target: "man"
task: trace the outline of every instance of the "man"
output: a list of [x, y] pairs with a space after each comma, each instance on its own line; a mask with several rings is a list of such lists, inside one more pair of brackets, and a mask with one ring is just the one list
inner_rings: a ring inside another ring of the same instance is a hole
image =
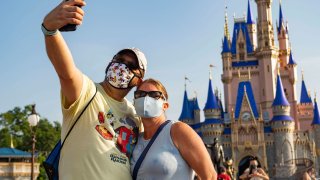
[[61, 87], [61, 103], [63, 116], [63, 120], [61, 136], [62, 141], [65, 139], [66, 135], [82, 111], [93, 97], [93, 99], [76, 124], [69, 135], [61, 151], [59, 169], [59, 176], [60, 180], [64, 180], [81, 179], [85, 180], [108, 179], [131, 179], [129, 159], [136, 139], [140, 122], [135, 113], [133, 106], [124, 98], [132, 88], [141, 82], [147, 67], [146, 59], [143, 53], [137, 49], [124, 49], [117, 53], [108, 65], [106, 69], [106, 75], [103, 82], [95, 84], [76, 67], [68, 47], [58, 29], [68, 24], [72, 24], [81, 25], [84, 13], [81, 7], [86, 4], [81, 0], [71, 0], [60, 4], [49, 13], [44, 19], [42, 27], [45, 37], [45, 42], [48, 56], [58, 75]]
[[268, 176], [262, 168], [258, 168], [258, 162], [256, 157], [251, 157], [249, 161], [250, 165], [239, 178], [241, 179], [250, 180], [269, 180], [269, 178]]

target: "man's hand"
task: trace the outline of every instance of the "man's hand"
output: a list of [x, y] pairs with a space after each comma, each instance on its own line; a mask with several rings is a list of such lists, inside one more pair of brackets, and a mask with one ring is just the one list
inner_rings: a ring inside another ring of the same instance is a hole
[[84, 16], [84, 12], [80, 7], [84, 6], [87, 4], [82, 0], [68, 0], [70, 1], [65, 1], [61, 3], [48, 14], [46, 16], [44, 19], [43, 23], [46, 29], [51, 31], [59, 29], [64, 26], [68, 24], [74, 24], [78, 25], [82, 24], [83, 16]]

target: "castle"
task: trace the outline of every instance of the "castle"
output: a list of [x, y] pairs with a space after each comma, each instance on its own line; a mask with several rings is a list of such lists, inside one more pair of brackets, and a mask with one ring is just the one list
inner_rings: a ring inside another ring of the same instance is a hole
[[[201, 111], [196, 97], [189, 99], [186, 90], [184, 94], [183, 106], [179, 120], [189, 124], [201, 137], [205, 144], [213, 144], [214, 138], [218, 138], [223, 147], [225, 156], [232, 158], [236, 172], [240, 174], [248, 163], [248, 158], [253, 156], [257, 157], [260, 164], [268, 173], [271, 179], [300, 179], [303, 172], [308, 168], [313, 167], [319, 172], [320, 156], [320, 137], [320, 121], [316, 97], [313, 102], [308, 92], [302, 74], [302, 88], [299, 102], [296, 91], [297, 79], [297, 64], [294, 60], [288, 34], [288, 27], [284, 20], [281, 4], [279, 6], [279, 19], [275, 29], [272, 20], [271, 5], [273, 0], [256, 0], [258, 15], [257, 22], [254, 21], [248, 0], [247, 17], [243, 18], [234, 18], [233, 36], [230, 38], [228, 26], [227, 13], [225, 15], [224, 35], [221, 52], [223, 73], [221, 79], [224, 86], [224, 107], [217, 91], [213, 91], [211, 77], [209, 81], [207, 100], [204, 109], [204, 121], [199, 120]], [[275, 37], [278, 41], [278, 46], [275, 45]]]

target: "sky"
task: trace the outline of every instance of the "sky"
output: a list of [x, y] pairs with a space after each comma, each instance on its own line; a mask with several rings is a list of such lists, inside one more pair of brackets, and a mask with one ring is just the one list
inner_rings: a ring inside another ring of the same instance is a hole
[[[137, 47], [144, 52], [148, 60], [148, 66], [146, 78], [150, 77], [160, 80], [168, 90], [170, 107], [166, 114], [169, 119], [178, 119], [182, 109], [183, 96], [185, 87], [184, 77], [187, 76], [190, 80], [187, 84], [187, 91], [190, 98], [196, 92], [200, 108], [204, 108], [207, 97], [209, 74], [209, 64], [217, 66], [213, 70], [213, 87], [223, 91], [221, 79], [222, 68], [221, 59], [221, 49], [223, 34], [225, 4], [228, 8], [229, 29], [232, 33], [233, 25], [233, 16], [242, 18], [247, 10], [247, 0], [161, 0], [157, 1], [143, 0], [119, 0], [115, 1], [105, 0], [86, 1], [88, 5], [84, 7], [85, 15], [83, 23], [75, 32], [62, 33], [73, 55], [77, 67], [94, 81], [101, 82], [104, 78], [104, 71], [107, 64], [116, 53], [121, 49], [129, 47]], [[1, 84], [0, 97], [0, 113], [10, 110], [17, 106], [22, 108], [26, 105], [35, 103], [37, 112], [43, 117], [53, 121], [62, 121], [60, 102], [60, 87], [57, 75], [46, 54], [43, 35], [40, 26], [45, 15], [62, 1], [54, 0], [39, 0], [21, 1], [5, 1], [1, 3], [0, 10], [1, 31], [0, 36], [0, 80]], [[319, 0], [302, 1], [298, 0], [282, 0], [282, 7], [284, 18], [289, 24], [289, 32], [294, 58], [298, 65], [297, 95], [300, 99], [301, 75], [300, 70], [304, 70], [305, 81], [308, 89], [319, 94], [320, 86], [320, 64], [319, 43], [320, 21]], [[279, 18], [279, 0], [274, 0], [272, 4], [273, 21], [274, 29]], [[254, 0], [250, 0], [253, 16], [257, 18], [256, 4]], [[133, 101], [132, 91], [128, 96], [128, 100]]]

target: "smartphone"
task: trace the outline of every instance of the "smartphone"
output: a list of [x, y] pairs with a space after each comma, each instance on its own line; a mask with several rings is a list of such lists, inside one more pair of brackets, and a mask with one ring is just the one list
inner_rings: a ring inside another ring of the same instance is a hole
[[[73, 24], [68, 24], [64, 26], [59, 29], [59, 31], [65, 32], [68, 31], [75, 31], [77, 29], [77, 25]], [[67, 1], [69, 0], [64, 0]], [[78, 7], [80, 7], [79, 5]]]

